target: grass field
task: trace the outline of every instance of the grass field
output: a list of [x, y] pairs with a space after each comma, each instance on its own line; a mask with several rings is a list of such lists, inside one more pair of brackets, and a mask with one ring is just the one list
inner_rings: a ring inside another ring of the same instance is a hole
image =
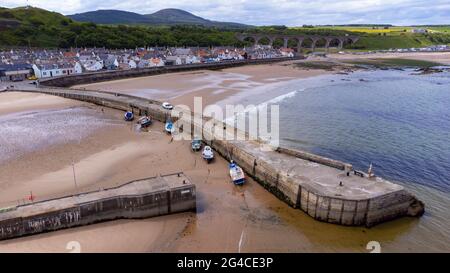
[[432, 31], [443, 33], [449, 33], [450, 35], [450, 26], [434, 26], [430, 27], [425, 27], [428, 29]]
[[368, 34], [389, 33], [389, 34], [410, 32], [413, 28], [414, 27], [402, 27], [404, 26], [396, 27], [391, 27], [387, 28], [379, 27], [375, 28], [369, 27], [345, 26], [334, 26], [332, 27], [325, 26], [321, 27], [317, 27], [315, 28], [328, 29], [341, 30], [355, 32], [367, 33]]
[[[450, 44], [450, 26], [419, 26], [415, 27], [411, 26], [395, 26], [385, 27], [381, 26], [377, 27], [367, 26], [317, 26], [312, 28], [302, 28], [305, 29], [315, 29], [325, 31], [342, 31], [354, 33], [356, 35], [360, 36], [359, 41], [353, 45], [344, 47], [348, 50], [382, 50], [404, 48], [417, 48], [440, 44]], [[411, 33], [414, 28], [427, 29], [428, 33], [423, 34], [419, 33]], [[299, 27], [298, 29], [303, 29]]]

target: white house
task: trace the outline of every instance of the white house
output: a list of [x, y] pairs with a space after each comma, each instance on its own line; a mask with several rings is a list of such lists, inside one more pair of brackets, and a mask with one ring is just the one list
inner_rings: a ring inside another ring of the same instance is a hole
[[200, 58], [196, 56], [192, 55], [187, 55], [186, 57], [182, 58], [182, 63], [187, 64], [193, 64], [200, 63]]
[[137, 64], [134, 60], [130, 60], [129, 59], [128, 64], [131, 69], [133, 69], [137, 68]]
[[158, 67], [163, 66], [165, 65], [164, 60], [161, 59], [163, 58], [161, 58], [154, 57], [149, 60], [150, 67]]
[[102, 60], [88, 59], [83, 62], [82, 63], [82, 64], [86, 71], [92, 72], [94, 71], [98, 71], [104, 68], [104, 64]]
[[33, 64], [32, 68], [36, 77], [40, 79], [41, 78], [45, 78], [63, 76], [74, 74], [81, 74], [82, 72], [82, 67], [80, 63], [76, 62], [75, 64], [69, 64], [71, 63], [63, 64], [38, 64], [40, 65]]

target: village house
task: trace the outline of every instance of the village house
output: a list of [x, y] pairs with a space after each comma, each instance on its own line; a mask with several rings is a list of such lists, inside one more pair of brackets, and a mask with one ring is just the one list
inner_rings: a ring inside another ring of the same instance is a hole
[[163, 59], [158, 57], [154, 57], [150, 59], [150, 67], [160, 67], [165, 65], [165, 63]]
[[108, 70], [114, 70], [118, 68], [119, 66], [119, 62], [116, 56], [112, 54], [99, 54], [100, 61], [101, 60], [102, 60], [104, 64], [104, 68]]
[[182, 63], [182, 61], [180, 57], [178, 56], [167, 56], [165, 61], [165, 65], [181, 65]]
[[80, 74], [83, 72], [81, 64], [77, 62], [73, 64], [68, 63], [58, 64], [33, 64], [34, 75], [39, 79], [44, 78], [63, 76], [74, 74]]
[[32, 75], [32, 68], [30, 64], [0, 64], [0, 77], [1, 81], [21, 81], [26, 79]]
[[282, 57], [294, 57], [294, 50], [291, 48], [281, 48], [280, 51]]
[[82, 65], [85, 71], [92, 72], [98, 71], [103, 69], [104, 65], [103, 61], [101, 60], [94, 59], [90, 58], [87, 58], [83, 60], [79, 60]]

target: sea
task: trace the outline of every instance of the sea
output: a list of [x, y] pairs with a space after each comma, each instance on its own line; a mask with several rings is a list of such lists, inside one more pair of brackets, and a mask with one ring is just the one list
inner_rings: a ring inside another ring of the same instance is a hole
[[[258, 103], [277, 104], [280, 110], [279, 126], [281, 146], [308, 151], [316, 154], [350, 163], [358, 170], [367, 171], [371, 164], [376, 175], [402, 185], [425, 203], [425, 214], [418, 220], [403, 219], [374, 227], [371, 232], [385, 238], [384, 243], [388, 251], [437, 252], [450, 252], [450, 83], [450, 71], [444, 67], [444, 73], [423, 74], [412, 68], [381, 70], [366, 70], [285, 81], [247, 92], [247, 96], [238, 99], [242, 103], [255, 102], [259, 98]], [[281, 94], [274, 98], [268, 98], [265, 94]]]

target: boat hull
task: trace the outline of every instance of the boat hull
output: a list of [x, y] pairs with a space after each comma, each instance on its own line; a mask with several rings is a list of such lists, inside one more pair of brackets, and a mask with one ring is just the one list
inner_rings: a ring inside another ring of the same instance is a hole
[[231, 166], [230, 169], [230, 175], [232, 182], [236, 185], [241, 185], [245, 183], [245, 175], [242, 169], [238, 166]]

